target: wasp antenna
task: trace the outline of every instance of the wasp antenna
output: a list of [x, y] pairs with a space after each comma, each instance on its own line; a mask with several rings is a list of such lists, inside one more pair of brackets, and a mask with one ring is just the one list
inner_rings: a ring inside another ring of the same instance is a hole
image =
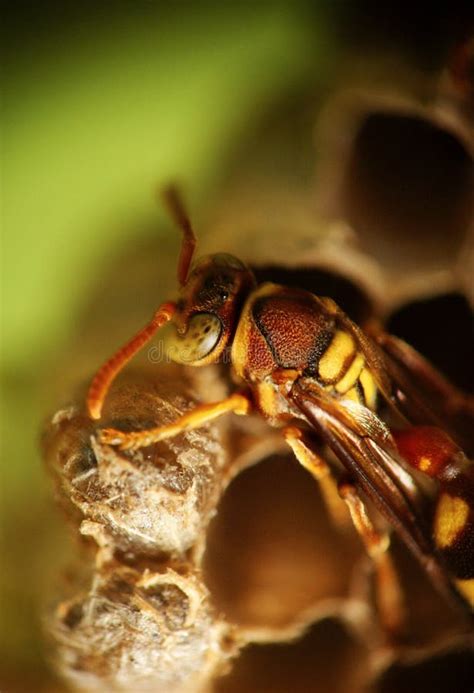
[[197, 240], [188, 215], [181, 195], [178, 189], [175, 185], [169, 185], [163, 191], [163, 198], [166, 206], [173, 220], [183, 233], [181, 248], [177, 268], [177, 275], [178, 281], [181, 286], [185, 284], [196, 246]]
[[138, 351], [148, 342], [158, 329], [171, 319], [175, 311], [175, 303], [168, 302], [161, 305], [154, 315], [151, 321], [109, 359], [101, 367], [96, 374], [89, 388], [87, 399], [87, 407], [90, 417], [94, 419], [100, 418], [104, 400], [111, 385], [116, 376]]

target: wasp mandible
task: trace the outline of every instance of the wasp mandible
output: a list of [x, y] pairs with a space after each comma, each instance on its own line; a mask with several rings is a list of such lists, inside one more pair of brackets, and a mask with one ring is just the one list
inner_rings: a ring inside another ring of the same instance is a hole
[[[235, 257], [223, 253], [200, 258], [192, 263], [197, 240], [177, 189], [169, 188], [164, 197], [183, 238], [176, 272], [180, 288], [177, 300], [163, 303], [146, 326], [99, 369], [90, 386], [86, 403], [91, 417], [99, 420], [105, 397], [116, 375], [166, 322], [173, 326], [167, 341], [171, 359], [191, 367], [227, 361], [240, 388], [221, 402], [201, 404], [172, 423], [141, 431], [126, 432], [110, 428], [98, 429], [99, 442], [130, 451], [169, 438], [187, 429], [197, 428], [228, 412], [244, 416], [255, 412], [280, 429], [298, 461], [318, 480], [330, 508], [340, 496], [347, 504], [352, 521], [373, 561], [378, 588], [378, 608], [387, 630], [396, 631], [402, 619], [402, 598], [389, 552], [389, 533], [376, 529], [365, 507], [368, 498], [416, 556], [435, 585], [453, 602], [469, 609], [474, 605], [474, 464], [461, 449], [472, 455], [473, 401], [450, 384], [435, 368], [404, 342], [372, 326], [369, 334], [354, 323], [330, 298], [319, 297], [307, 291], [268, 283], [258, 285], [251, 269]], [[338, 470], [318, 453], [315, 437], [329, 448], [341, 464]], [[426, 513], [427, 485], [436, 487], [430, 512]]]

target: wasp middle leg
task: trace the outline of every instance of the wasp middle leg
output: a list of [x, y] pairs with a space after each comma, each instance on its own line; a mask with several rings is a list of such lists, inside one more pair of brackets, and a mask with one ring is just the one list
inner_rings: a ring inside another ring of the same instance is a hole
[[[339, 526], [346, 525], [350, 520], [363, 541], [366, 550], [373, 563], [375, 571], [377, 606], [386, 632], [394, 637], [402, 631], [405, 619], [402, 593], [389, 551], [390, 539], [386, 532], [378, 532], [372, 524], [356, 486], [346, 478], [338, 481], [328, 464], [312, 448], [305, 440], [304, 432], [296, 426], [288, 426], [283, 431], [285, 439], [292, 449], [297, 459], [313, 476], [318, 481], [326, 505], [332, 517]], [[349, 509], [350, 519], [344, 504]]]
[[355, 528], [363, 542], [367, 552], [372, 561], [375, 570], [376, 588], [376, 600], [382, 623], [387, 633], [396, 638], [403, 630], [405, 619], [404, 601], [397, 573], [389, 551], [390, 543], [390, 538], [387, 532], [379, 532], [374, 526], [367, 513], [365, 505], [359, 494], [357, 487], [345, 478], [339, 482], [339, 494], [347, 505]]
[[332, 519], [337, 526], [342, 527], [347, 526], [350, 521], [346, 508], [342, 502], [338, 491], [337, 482], [331, 469], [325, 460], [318, 454], [314, 450], [305, 439], [304, 432], [296, 426], [288, 426], [283, 429], [283, 434], [286, 441], [291, 448], [296, 458], [301, 465], [311, 473], [318, 483], [326, 507]]

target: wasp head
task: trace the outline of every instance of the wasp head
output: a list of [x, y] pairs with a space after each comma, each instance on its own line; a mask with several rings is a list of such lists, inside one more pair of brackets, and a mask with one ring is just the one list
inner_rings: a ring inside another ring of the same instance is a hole
[[232, 339], [239, 317], [242, 304], [248, 294], [255, 286], [255, 279], [250, 269], [244, 263], [230, 255], [221, 253], [200, 258], [191, 270], [185, 284], [180, 291], [167, 341], [167, 353], [174, 362], [198, 366], [217, 362]]

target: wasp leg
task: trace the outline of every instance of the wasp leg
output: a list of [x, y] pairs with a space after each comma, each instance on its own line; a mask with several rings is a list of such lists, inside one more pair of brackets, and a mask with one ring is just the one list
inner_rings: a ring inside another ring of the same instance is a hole
[[337, 483], [329, 466], [323, 458], [319, 455], [305, 442], [303, 431], [295, 426], [288, 426], [283, 429], [283, 434], [286, 441], [291, 448], [296, 458], [301, 465], [311, 473], [318, 483], [327, 509], [334, 523], [338, 526], [343, 527], [348, 525], [348, 515], [339, 495]]
[[103, 429], [98, 432], [99, 441], [105, 444], [117, 446], [123, 450], [131, 450], [147, 446], [152, 444], [177, 435], [185, 431], [197, 428], [229, 412], [239, 415], [248, 415], [251, 409], [251, 401], [244, 393], [235, 393], [220, 402], [199, 405], [189, 412], [183, 415], [173, 423], [142, 431], [124, 432], [111, 428]]
[[373, 563], [375, 569], [376, 589], [376, 600], [381, 620], [387, 632], [393, 636], [399, 635], [403, 629], [405, 618], [404, 600], [396, 571], [389, 552], [390, 538], [386, 532], [381, 533], [375, 529], [368, 515], [364, 504], [355, 485], [349, 481], [345, 480], [339, 483], [339, 493], [342, 499], [346, 502], [355, 528], [364, 543], [367, 552]]

